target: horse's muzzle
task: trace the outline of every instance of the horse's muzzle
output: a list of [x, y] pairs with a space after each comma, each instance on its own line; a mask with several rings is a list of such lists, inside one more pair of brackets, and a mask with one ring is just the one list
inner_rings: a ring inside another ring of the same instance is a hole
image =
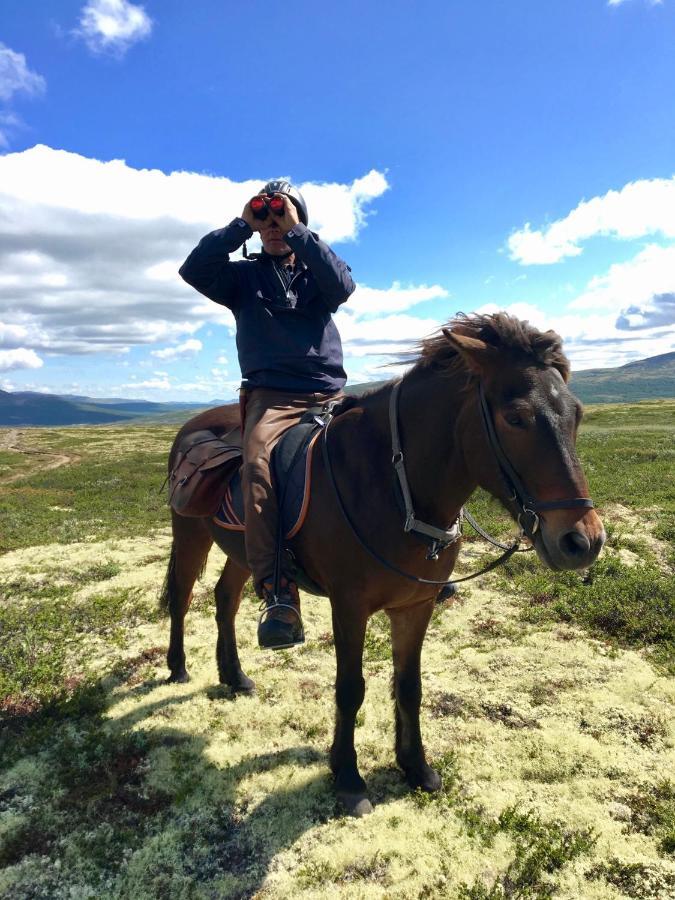
[[[534, 542], [537, 553], [545, 564], [554, 570], [577, 570], [589, 567], [597, 558], [604, 544], [606, 537], [600, 518], [592, 510], [574, 523], [554, 522], [543, 522]], [[550, 516], [552, 520], [557, 517]]]

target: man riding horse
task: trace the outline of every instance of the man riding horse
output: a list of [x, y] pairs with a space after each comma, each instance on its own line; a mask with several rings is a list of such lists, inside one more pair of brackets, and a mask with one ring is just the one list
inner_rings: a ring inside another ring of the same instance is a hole
[[[286, 180], [269, 181], [245, 206], [241, 216], [222, 229], [211, 232], [202, 239], [179, 270], [183, 279], [206, 297], [231, 309], [237, 324], [236, 340], [242, 379], [240, 398], [243, 439], [242, 489], [244, 494], [246, 557], [253, 576], [256, 593], [266, 602], [267, 612], [257, 630], [261, 647], [277, 649], [299, 643], [304, 639], [298, 590], [288, 573], [282, 570], [278, 595], [274, 590], [274, 575], [277, 552], [278, 509], [270, 471], [270, 454], [281, 434], [298, 421], [307, 410], [339, 397], [346, 381], [340, 336], [331, 316], [355, 289], [348, 266], [308, 226], [308, 212], [301, 193]], [[262, 252], [254, 257], [231, 261], [228, 255], [240, 248], [255, 230], [261, 234]]]

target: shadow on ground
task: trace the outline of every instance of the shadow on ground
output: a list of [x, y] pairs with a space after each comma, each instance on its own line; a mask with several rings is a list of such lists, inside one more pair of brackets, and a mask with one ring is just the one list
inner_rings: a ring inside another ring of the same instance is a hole
[[[219, 765], [213, 762], [208, 734], [192, 734], [166, 723], [177, 705], [191, 702], [197, 691], [149, 699], [160, 682], [145, 682], [124, 692], [123, 699], [136, 698], [137, 705], [120, 717], [109, 717], [114, 710], [110, 678], [79, 687], [71, 697], [26, 715], [4, 717], [0, 742], [0, 811], [16, 813], [15, 826], [0, 837], [0, 895], [10, 890], [14, 898], [66, 895], [69, 890], [106, 891], [117, 897], [182, 896], [252, 897], [261, 888], [277, 855], [292, 846], [308, 830], [341, 816], [333, 791], [326, 755], [307, 745], [246, 756], [234, 764]], [[384, 802], [407, 792], [399, 772], [389, 768], [373, 772], [371, 784], [374, 801]], [[209, 687], [205, 693], [215, 702], [246, 704], [245, 696], [235, 701], [227, 694]]]

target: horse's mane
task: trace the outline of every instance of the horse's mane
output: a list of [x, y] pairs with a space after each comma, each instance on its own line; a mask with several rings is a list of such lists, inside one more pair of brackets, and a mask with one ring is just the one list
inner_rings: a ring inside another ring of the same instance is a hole
[[[552, 330], [541, 332], [527, 322], [503, 312], [488, 314], [465, 314], [460, 312], [445, 325], [443, 329], [480, 340], [494, 347], [507, 358], [525, 365], [551, 366], [557, 369], [567, 383], [570, 373], [570, 363], [562, 349], [562, 338]], [[444, 335], [443, 330], [419, 342], [411, 352], [401, 355], [397, 363], [406, 360], [413, 363], [411, 373], [416, 370], [433, 369], [453, 376], [461, 373], [468, 374], [463, 358]], [[346, 411], [366, 400], [377, 399], [388, 387], [388, 382], [358, 396], [347, 396], [340, 407], [340, 411]]]
[[[527, 322], [503, 312], [490, 314], [469, 314], [459, 313], [445, 326], [446, 330], [480, 340], [496, 349], [506, 357], [514, 361], [532, 365], [551, 366], [559, 370], [566, 382], [570, 376], [570, 363], [562, 349], [562, 338], [552, 330], [541, 332]], [[442, 332], [422, 340], [417, 346], [415, 362], [415, 368], [433, 368], [454, 371], [463, 366], [460, 355]]]

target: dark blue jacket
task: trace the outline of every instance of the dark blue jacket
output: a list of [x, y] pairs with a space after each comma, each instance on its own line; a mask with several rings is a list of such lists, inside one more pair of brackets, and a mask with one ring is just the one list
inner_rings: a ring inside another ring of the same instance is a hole
[[271, 256], [264, 253], [257, 259], [230, 261], [229, 254], [239, 248], [253, 232], [243, 219], [235, 219], [226, 227], [206, 235], [188, 257], [178, 272], [184, 280], [210, 299], [229, 308], [234, 314], [237, 324], [236, 340], [241, 371], [246, 388], [262, 387], [295, 392], [333, 392], [341, 389], [346, 381], [340, 337], [331, 315], [355, 290], [349, 268], [325, 243], [300, 222], [284, 238], [296, 255], [296, 271], [288, 285], [280, 264]]

